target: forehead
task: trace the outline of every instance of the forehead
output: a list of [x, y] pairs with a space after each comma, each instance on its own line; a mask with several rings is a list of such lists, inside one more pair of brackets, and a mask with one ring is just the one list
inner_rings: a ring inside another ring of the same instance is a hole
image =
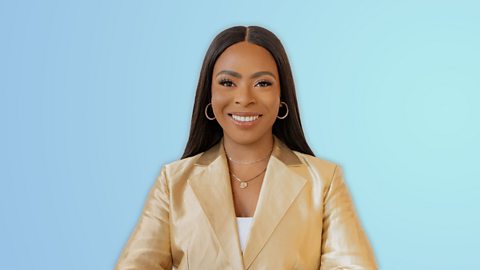
[[224, 70], [234, 70], [243, 73], [253, 73], [259, 71], [269, 71], [277, 75], [277, 67], [274, 59], [268, 50], [260, 46], [243, 41], [235, 44], [227, 48], [220, 56], [217, 60], [214, 67], [214, 73]]

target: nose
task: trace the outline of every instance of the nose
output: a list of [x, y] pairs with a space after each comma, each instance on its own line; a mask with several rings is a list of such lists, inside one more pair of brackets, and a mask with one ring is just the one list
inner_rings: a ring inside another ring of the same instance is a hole
[[236, 92], [235, 99], [234, 97], [235, 104], [246, 106], [248, 105], [256, 102], [256, 100], [251, 88], [247, 86], [242, 86], [244, 87], [238, 87]]

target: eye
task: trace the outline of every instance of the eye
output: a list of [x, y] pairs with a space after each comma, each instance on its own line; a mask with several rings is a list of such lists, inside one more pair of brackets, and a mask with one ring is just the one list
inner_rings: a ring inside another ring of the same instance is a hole
[[218, 84], [223, 86], [226, 87], [233, 87], [234, 85], [234, 84], [231, 80], [226, 78], [223, 78], [219, 80], [218, 83]]
[[263, 80], [259, 81], [256, 85], [256, 86], [263, 87], [267, 87], [272, 85], [272, 83], [266, 80]]

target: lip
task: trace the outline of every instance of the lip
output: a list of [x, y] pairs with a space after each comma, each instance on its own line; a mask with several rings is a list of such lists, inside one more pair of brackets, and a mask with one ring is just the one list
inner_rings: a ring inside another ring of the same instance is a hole
[[[251, 112], [235, 112], [231, 113], [228, 113], [228, 118], [238, 127], [243, 129], [247, 129], [252, 127], [256, 125], [260, 120], [263, 115], [259, 113]], [[252, 121], [244, 122], [233, 119], [232, 114], [240, 116], [259, 116], [256, 120]]]
[[228, 115], [233, 115], [231, 114], [242, 116], [258, 116], [256, 115], [262, 116], [262, 114], [257, 112], [230, 112], [232, 113], [228, 113]]

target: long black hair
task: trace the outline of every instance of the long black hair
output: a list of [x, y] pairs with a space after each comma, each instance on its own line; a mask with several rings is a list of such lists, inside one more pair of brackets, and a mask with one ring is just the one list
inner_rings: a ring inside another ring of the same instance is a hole
[[277, 119], [274, 124], [272, 130], [273, 134], [283, 141], [290, 149], [314, 156], [314, 154], [305, 139], [300, 119], [294, 83], [290, 65], [285, 51], [279, 39], [270, 31], [264, 28], [257, 26], [236, 26], [227, 29], [218, 34], [214, 39], [208, 49], [203, 62], [197, 87], [192, 116], [189, 138], [184, 152], [182, 158], [190, 157], [207, 150], [220, 141], [223, 135], [223, 130], [217, 121], [211, 121], [207, 119], [204, 112], [207, 104], [211, 102], [211, 96], [212, 76], [214, 65], [221, 54], [230, 46], [240, 42], [245, 41], [262, 47], [269, 51], [275, 60], [277, 67], [280, 79], [281, 92], [280, 99], [288, 104], [289, 115], [283, 120]]

